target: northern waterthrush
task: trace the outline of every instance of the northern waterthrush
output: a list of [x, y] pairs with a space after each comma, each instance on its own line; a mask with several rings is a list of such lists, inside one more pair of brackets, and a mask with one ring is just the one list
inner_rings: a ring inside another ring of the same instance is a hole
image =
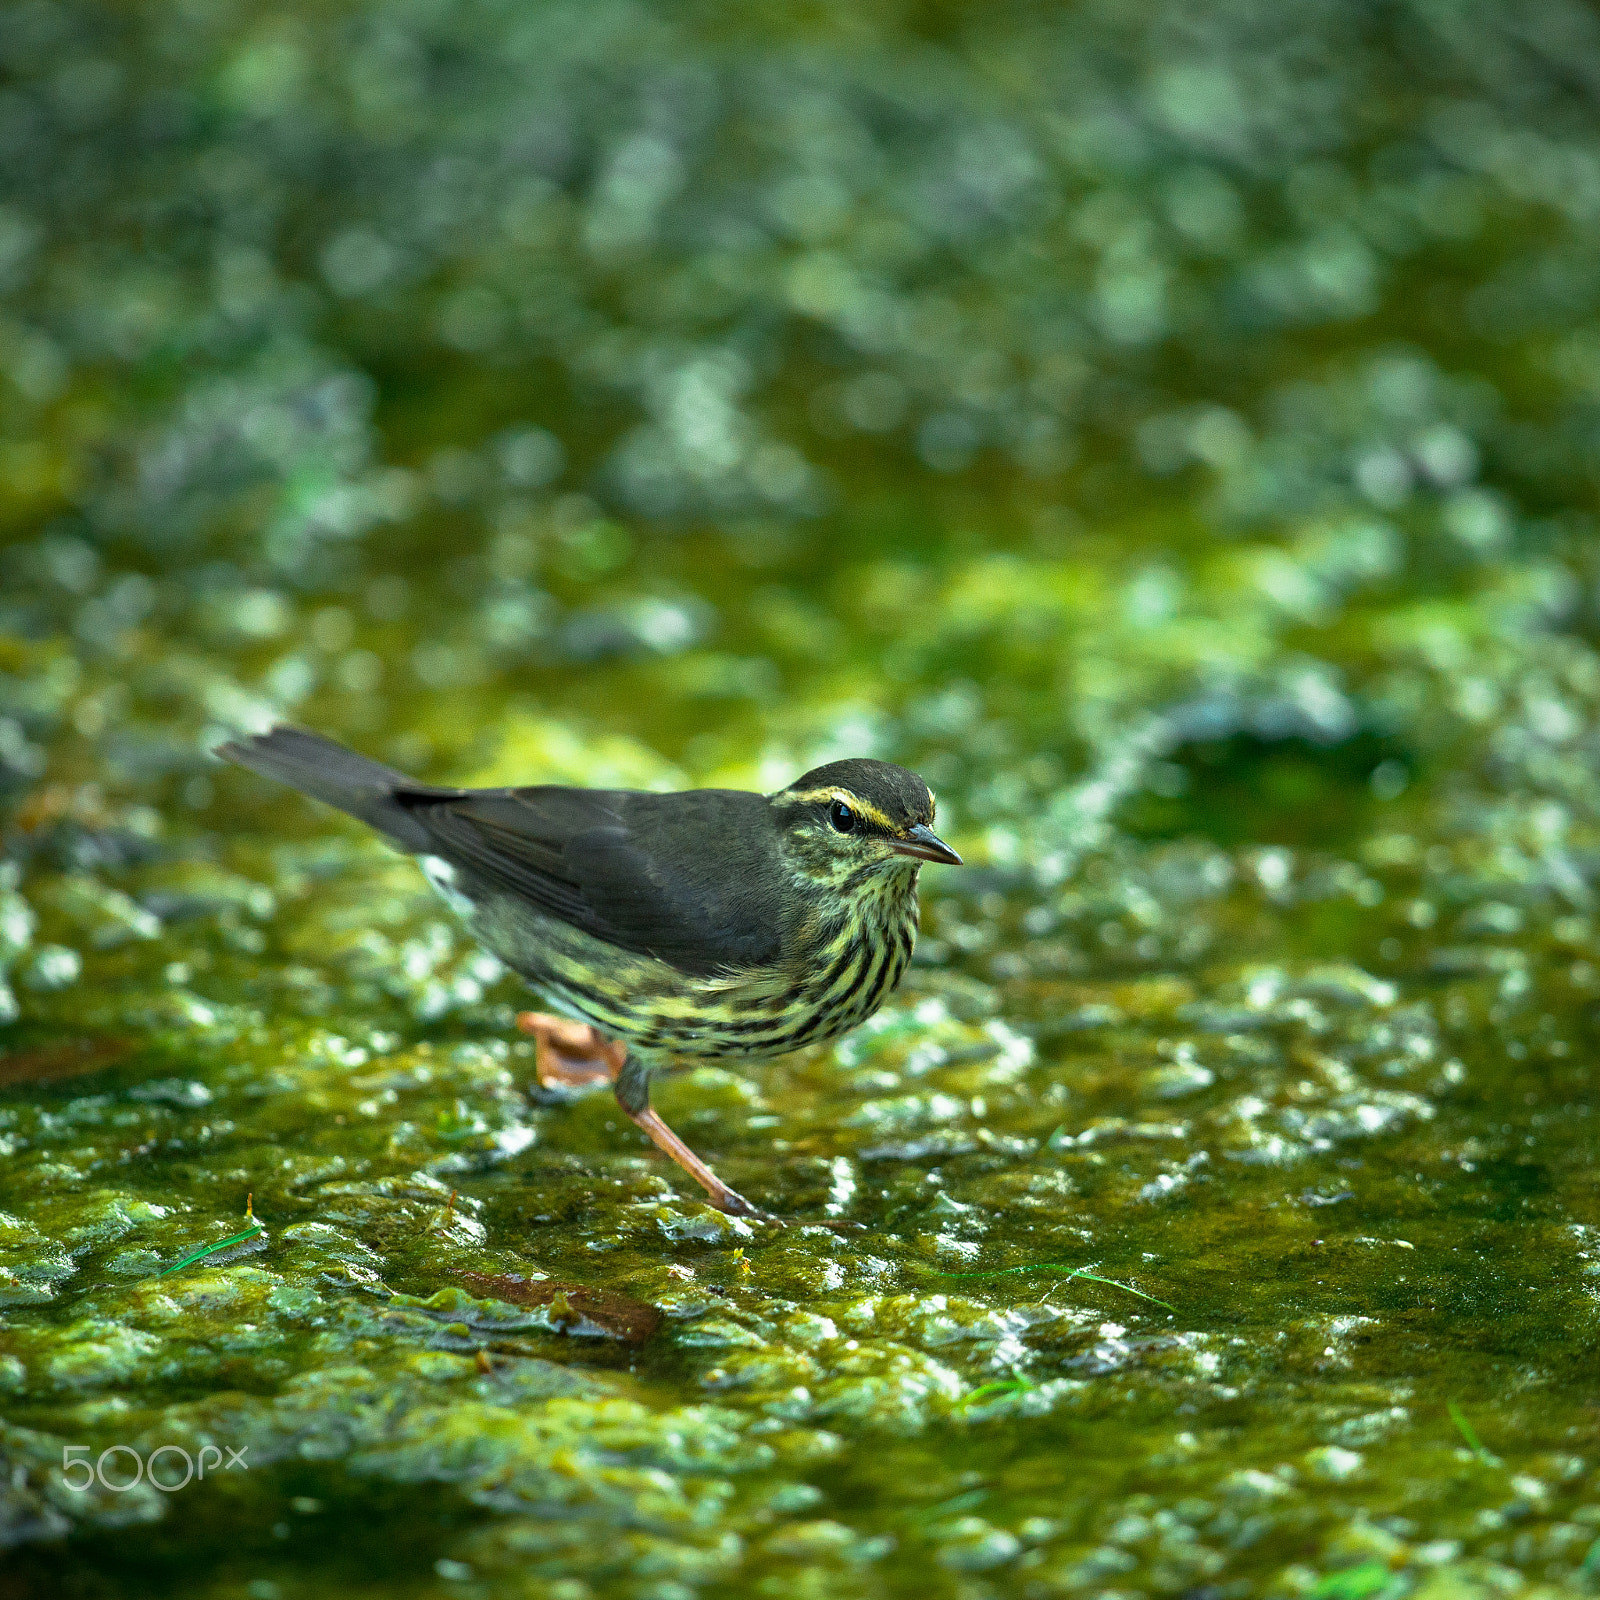
[[354, 815], [418, 858], [424, 872], [483, 945], [542, 994], [561, 1017], [526, 1014], [517, 1020], [537, 1041], [541, 1082], [611, 1079], [619, 1105], [650, 1139], [703, 1185], [715, 1207], [737, 1215], [762, 1215], [686, 1147], [649, 1106], [650, 1074], [673, 1061], [759, 1060], [836, 1036], [868, 1018], [896, 986], [910, 957], [918, 924], [917, 879], [922, 861], [960, 865], [960, 858], [933, 832], [934, 798], [924, 781], [904, 768], [864, 758], [818, 766], [773, 795], [717, 789], [664, 793], [543, 786], [470, 790], [424, 785], [316, 734], [282, 725], [264, 735], [222, 745], [217, 754]]

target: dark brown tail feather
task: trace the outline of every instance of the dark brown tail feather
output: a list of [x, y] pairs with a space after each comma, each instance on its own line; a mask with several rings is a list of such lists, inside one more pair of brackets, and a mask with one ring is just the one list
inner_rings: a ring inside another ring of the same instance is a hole
[[450, 798], [463, 792], [422, 784], [316, 733], [282, 724], [266, 733], [219, 745], [213, 753], [342, 810], [384, 833], [405, 850], [427, 851], [430, 839], [401, 798]]

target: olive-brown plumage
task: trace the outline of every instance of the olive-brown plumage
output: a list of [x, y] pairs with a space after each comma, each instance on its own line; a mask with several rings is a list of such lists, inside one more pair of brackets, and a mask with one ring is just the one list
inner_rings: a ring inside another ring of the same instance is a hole
[[759, 1214], [688, 1151], [648, 1106], [649, 1074], [674, 1059], [717, 1061], [766, 1058], [837, 1035], [866, 1019], [896, 986], [910, 957], [917, 926], [916, 882], [921, 861], [960, 863], [933, 831], [934, 800], [925, 783], [906, 769], [867, 759], [830, 762], [769, 797], [734, 789], [657, 793], [544, 786], [472, 790], [427, 786], [305, 730], [279, 726], [265, 735], [225, 744], [216, 753], [364, 820], [412, 855], [482, 944], [531, 983], [567, 1021], [531, 1015], [519, 1019], [540, 1042], [540, 1077], [547, 1082], [610, 1078], [622, 1109], [705, 1186], [715, 1205], [738, 1214]]

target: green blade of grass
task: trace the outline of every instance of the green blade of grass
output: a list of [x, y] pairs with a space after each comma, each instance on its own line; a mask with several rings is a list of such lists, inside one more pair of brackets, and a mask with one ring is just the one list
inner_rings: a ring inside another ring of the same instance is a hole
[[1473, 1453], [1483, 1464], [1493, 1466], [1498, 1465], [1499, 1461], [1483, 1444], [1458, 1404], [1452, 1399], [1447, 1402], [1448, 1413], [1452, 1421]]
[[1309, 1592], [1313, 1600], [1365, 1600], [1388, 1586], [1392, 1579], [1392, 1574], [1384, 1562], [1373, 1559], [1323, 1577]]
[[264, 1228], [258, 1223], [238, 1234], [206, 1245], [190, 1253], [156, 1275], [158, 1279], [174, 1273], [230, 1246], [241, 1243], [264, 1232]]
[[972, 1509], [986, 1500], [989, 1494], [987, 1488], [975, 1488], [957, 1495], [931, 1507], [912, 1513], [913, 1520], [920, 1522], [931, 1521], [941, 1517]]
[[983, 1400], [1003, 1395], [1026, 1393], [1037, 1387], [1029, 1380], [1021, 1377], [1007, 1380], [996, 1380], [982, 1385], [968, 1393], [957, 1402], [955, 1409], [960, 1412]]
[[1176, 1307], [1170, 1303], [1125, 1284], [1098, 1275], [1081, 1268], [1069, 1268], [1059, 1263], [1039, 1263], [1033, 1265], [966, 1273], [935, 1272], [936, 1276], [954, 1279], [977, 1279], [1016, 1274], [1029, 1274], [1046, 1271], [1066, 1273], [1066, 1281], [1079, 1277], [1117, 1288], [1175, 1313]]

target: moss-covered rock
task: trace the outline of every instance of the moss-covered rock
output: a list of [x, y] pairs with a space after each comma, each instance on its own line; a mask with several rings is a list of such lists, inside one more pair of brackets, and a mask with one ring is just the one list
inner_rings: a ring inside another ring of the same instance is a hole
[[[1600, 315], [1600, 33], [1578, 4], [883, 8], [727, 13], [629, 5], [132, 5], [64, 0], [0, 15], [0, 1543], [17, 1593], [589, 1600], [1046, 1600], [1069, 1595], [1524, 1600], [1588, 1592], [1600, 1571], [1600, 1498], [1589, 1418], [1600, 1263], [1591, 1108], [1600, 983], [1600, 600], [1593, 478]], [[762, 1066], [690, 1064], [655, 1087], [662, 1114], [782, 1225], [717, 1214], [602, 1095], [539, 1092], [520, 982], [469, 940], [412, 865], [357, 828], [211, 760], [221, 737], [280, 717], [319, 726], [429, 781], [773, 788], [817, 761], [870, 752], [917, 767], [968, 866], [925, 875], [922, 941], [901, 993], [846, 1040]]]

